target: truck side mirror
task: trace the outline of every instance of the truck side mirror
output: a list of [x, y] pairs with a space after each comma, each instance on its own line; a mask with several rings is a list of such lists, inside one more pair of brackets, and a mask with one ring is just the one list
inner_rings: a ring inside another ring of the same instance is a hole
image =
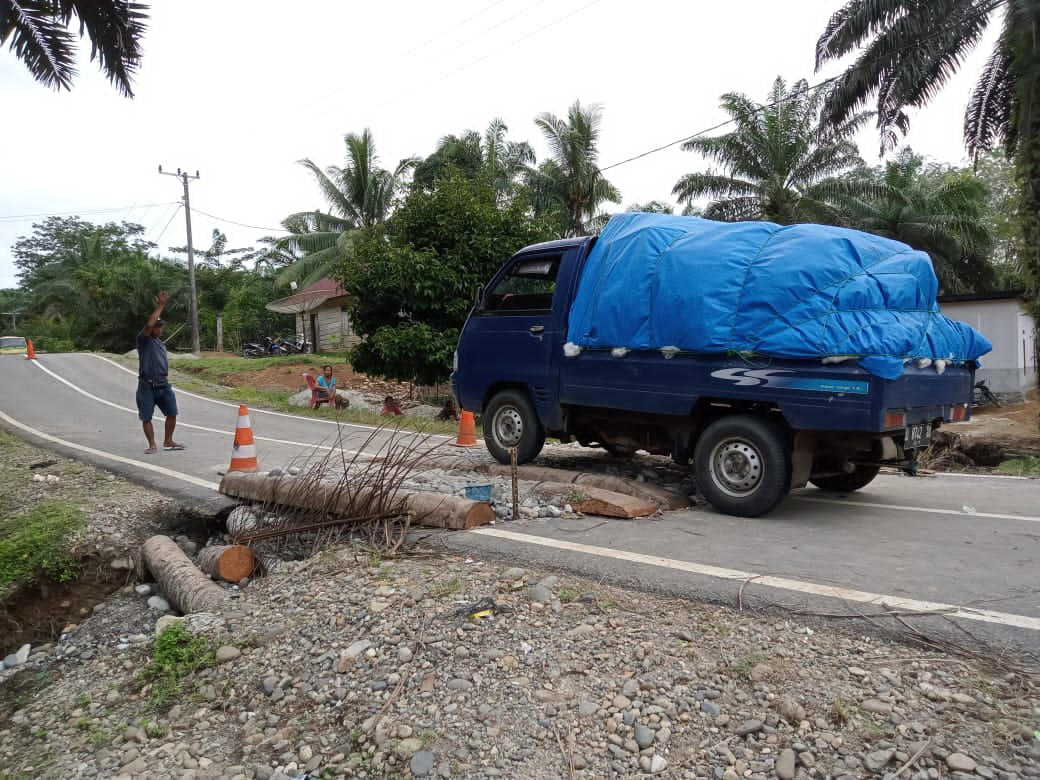
[[483, 285], [477, 285], [475, 293], [475, 305], [478, 306], [481, 304], [484, 294], [485, 289]]

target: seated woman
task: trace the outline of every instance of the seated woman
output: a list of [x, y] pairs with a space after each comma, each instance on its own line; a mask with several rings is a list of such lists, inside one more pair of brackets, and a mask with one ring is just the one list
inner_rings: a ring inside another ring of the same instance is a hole
[[328, 401], [331, 408], [341, 408], [342, 404], [336, 393], [336, 380], [332, 375], [332, 365], [324, 365], [322, 375], [317, 378], [317, 384], [319, 387], [319, 399]]
[[384, 404], [381, 411], [381, 415], [385, 416], [390, 415], [399, 416], [403, 414], [398, 404], [392, 396], [389, 395], [384, 398]]
[[459, 421], [459, 414], [456, 408], [454, 399], [449, 398], [445, 403], [441, 410], [437, 414], [435, 419], [442, 421]]

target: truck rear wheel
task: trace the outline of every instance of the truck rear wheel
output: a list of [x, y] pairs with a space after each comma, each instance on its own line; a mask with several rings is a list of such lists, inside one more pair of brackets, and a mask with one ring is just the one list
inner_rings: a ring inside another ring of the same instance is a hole
[[755, 517], [770, 511], [788, 495], [791, 478], [791, 454], [784, 431], [777, 425], [752, 416], [732, 416], [720, 419], [709, 425], [697, 440], [694, 456], [694, 471], [698, 489], [715, 508], [727, 514], [745, 517]]
[[879, 474], [880, 466], [874, 465], [857, 465], [854, 471], [848, 474], [842, 474], [823, 477], [811, 477], [809, 481], [818, 488], [825, 491], [838, 492], [853, 492], [869, 484]]
[[530, 400], [526, 394], [517, 390], [510, 389], [501, 391], [494, 395], [484, 411], [483, 418], [484, 439], [490, 453], [499, 463], [510, 464], [510, 448], [517, 447], [517, 462], [522, 464], [531, 461], [541, 452], [545, 439], [545, 432]]

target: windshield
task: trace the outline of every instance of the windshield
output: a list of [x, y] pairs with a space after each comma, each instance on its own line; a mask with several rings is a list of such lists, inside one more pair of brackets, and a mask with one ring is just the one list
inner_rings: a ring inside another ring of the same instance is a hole
[[24, 349], [26, 346], [26, 341], [24, 337], [0, 337], [0, 349], [12, 348], [15, 349]]

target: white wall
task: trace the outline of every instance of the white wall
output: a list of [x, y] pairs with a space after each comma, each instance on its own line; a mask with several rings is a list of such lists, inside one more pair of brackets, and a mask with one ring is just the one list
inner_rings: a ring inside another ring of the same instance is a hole
[[1034, 349], [1035, 325], [1033, 317], [1022, 310], [1022, 304], [1016, 299], [947, 302], [941, 305], [941, 311], [947, 317], [967, 323], [983, 334], [993, 344], [993, 351], [980, 358], [981, 367], [977, 373], [977, 379], [986, 379], [990, 388], [995, 392], [1014, 396], [1021, 395], [1037, 386], [1037, 368]]

